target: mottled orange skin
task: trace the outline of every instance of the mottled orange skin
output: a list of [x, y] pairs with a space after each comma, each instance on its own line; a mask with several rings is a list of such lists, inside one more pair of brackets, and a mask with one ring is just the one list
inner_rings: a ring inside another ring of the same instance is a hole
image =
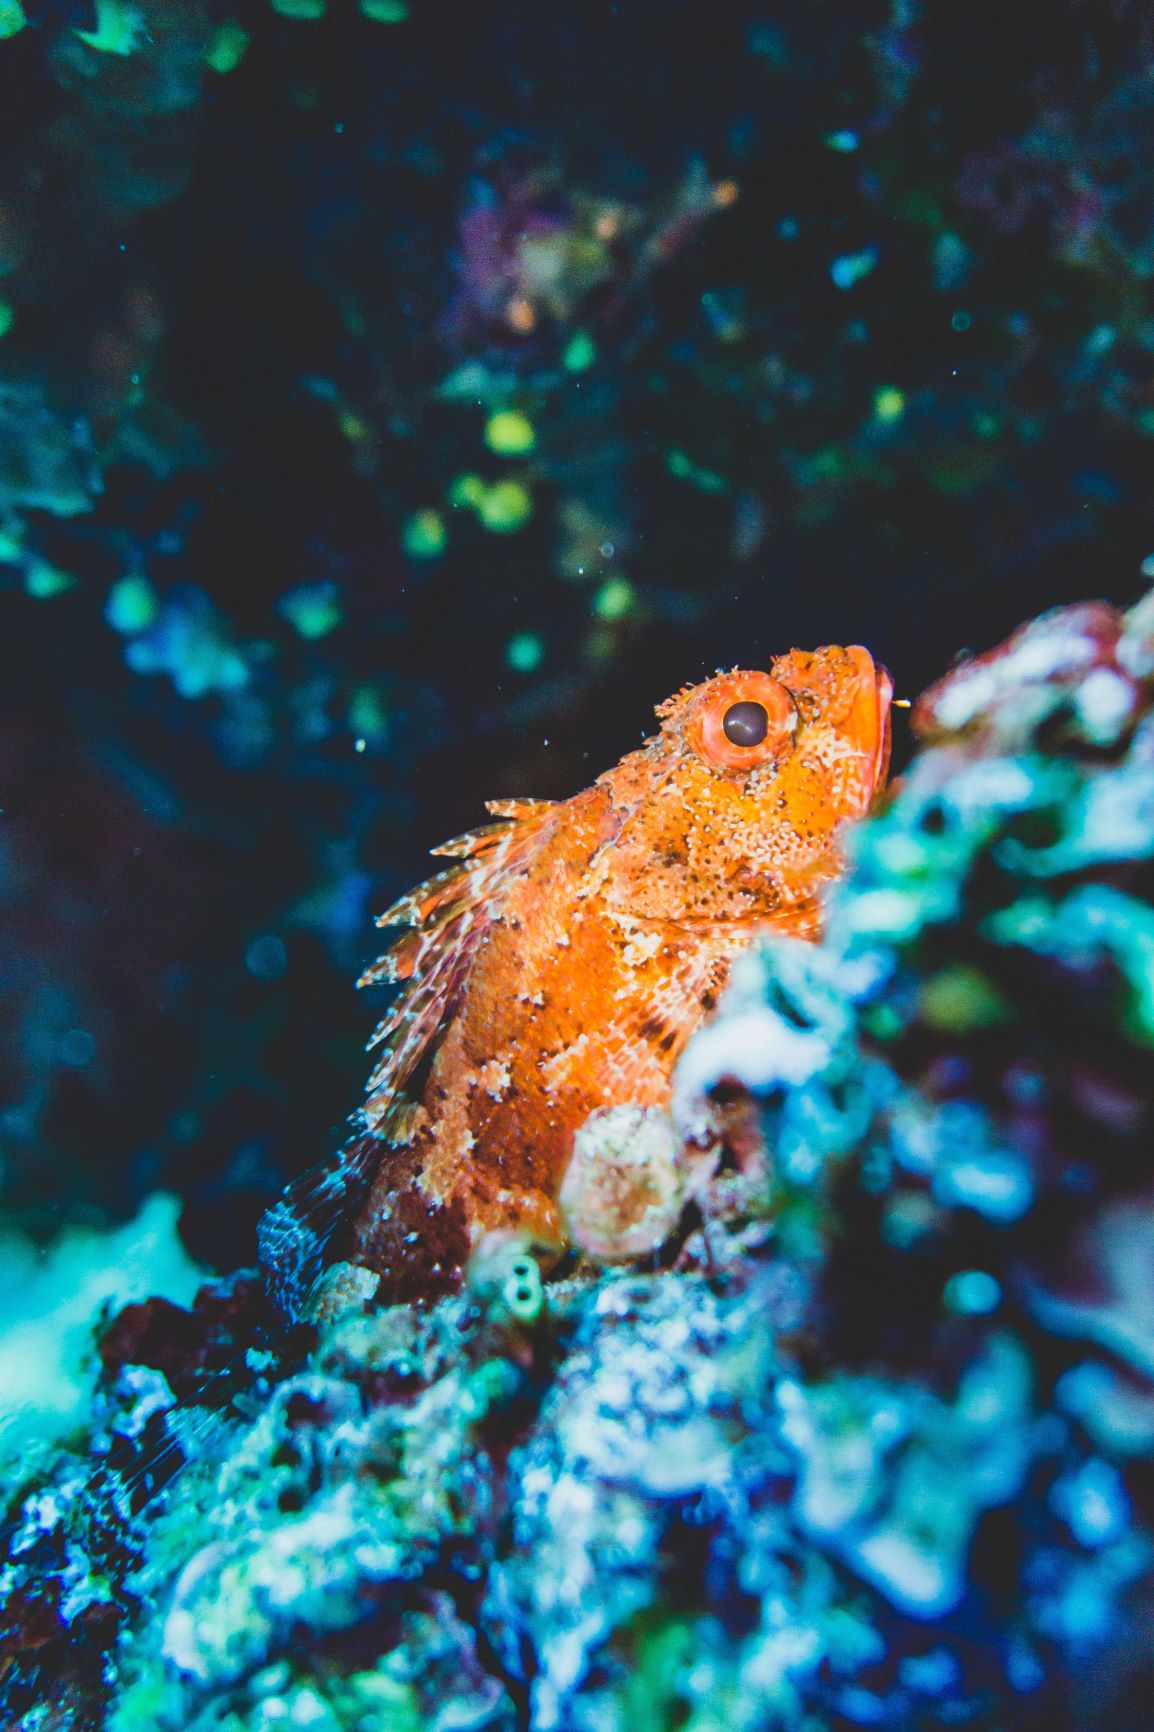
[[[507, 802], [490, 807], [505, 820], [441, 849], [461, 862], [395, 905], [380, 921], [411, 928], [364, 978], [408, 982], [377, 1033], [384, 1054], [370, 1085], [365, 1135], [383, 1142], [379, 1169], [346, 1255], [381, 1272], [381, 1298], [407, 1298], [453, 1286], [476, 1240], [488, 1229], [517, 1227], [558, 1246], [564, 1239], [556, 1198], [577, 1129], [596, 1106], [667, 1103], [674, 1062], [725, 984], [733, 958], [761, 931], [816, 937], [821, 889], [841, 869], [840, 827], [866, 811], [887, 770], [890, 681], [862, 648], [828, 648], [780, 657], [766, 673], [735, 671], [679, 693], [660, 708], [661, 732], [575, 797], [561, 803]], [[774, 722], [766, 741], [752, 748], [730, 746], [720, 726], [730, 703], [762, 700]]]

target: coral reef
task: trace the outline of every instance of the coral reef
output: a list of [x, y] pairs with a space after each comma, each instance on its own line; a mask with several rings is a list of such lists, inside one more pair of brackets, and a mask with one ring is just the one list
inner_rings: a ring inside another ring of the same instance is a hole
[[[483, 1240], [462, 1293], [425, 1305], [380, 1305], [373, 1273], [337, 1264], [314, 1297], [310, 1323], [286, 1336], [250, 1279], [207, 1287], [190, 1314], [158, 1301], [129, 1307], [106, 1325], [88, 1435], [12, 1489], [7, 1515], [2, 1683], [14, 1727], [222, 1728], [418, 1726], [540, 1729], [1004, 1726], [1138, 1729], [1147, 1723], [1154, 1581], [1151, 1124], [1154, 597], [1123, 615], [1100, 603], [1054, 611], [953, 672], [917, 706], [924, 747], [885, 809], [854, 832], [855, 870], [832, 892], [825, 943], [780, 940], [744, 958], [716, 1020], [693, 1040], [679, 1069], [675, 1113], [687, 1144], [685, 1171], [646, 1120], [590, 1128], [580, 1175], [566, 1195], [586, 1249], [547, 1278], [514, 1233]], [[64, 1679], [49, 1720], [37, 1693], [51, 1676]]]

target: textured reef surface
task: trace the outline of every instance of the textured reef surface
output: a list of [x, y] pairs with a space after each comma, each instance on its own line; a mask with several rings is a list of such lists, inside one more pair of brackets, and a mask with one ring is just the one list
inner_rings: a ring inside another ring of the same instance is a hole
[[855, 831], [853, 871], [832, 893], [825, 942], [780, 941], [747, 956], [715, 1021], [691, 1042], [676, 1079], [678, 1143], [620, 1123], [599, 1145], [614, 1182], [574, 1188], [581, 1252], [548, 1279], [514, 1237], [484, 1241], [463, 1293], [427, 1306], [375, 1306], [373, 1276], [343, 1263], [314, 1292], [309, 1323], [286, 1331], [251, 1274], [206, 1284], [189, 1310], [159, 1299], [126, 1306], [106, 1322], [90, 1415], [33, 1473], [9, 1471], [0, 1629], [5, 1724], [25, 1732], [107, 1726], [111, 1732], [411, 1728], [577, 1729], [934, 1727], [1145, 1728], [1154, 1673], [1154, 1089], [1154, 599], [1123, 615], [1097, 602], [1045, 614], [993, 654], [963, 663], [918, 703], [922, 750], [883, 811]]

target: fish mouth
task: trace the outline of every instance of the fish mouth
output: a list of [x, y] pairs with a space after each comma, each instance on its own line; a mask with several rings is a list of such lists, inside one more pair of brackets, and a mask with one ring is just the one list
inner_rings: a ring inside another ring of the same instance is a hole
[[871, 786], [875, 795], [884, 788], [888, 775], [892, 740], [891, 717], [894, 688], [892, 677], [885, 667], [879, 664], [875, 667], [875, 690], [878, 718], [877, 726], [878, 744], [874, 755]]
[[884, 787], [889, 767], [891, 744], [891, 713], [894, 689], [892, 677], [883, 665], [875, 662], [869, 651], [859, 644], [847, 647], [847, 652], [857, 665], [859, 676], [858, 687], [851, 706], [850, 730], [861, 757], [867, 803]]

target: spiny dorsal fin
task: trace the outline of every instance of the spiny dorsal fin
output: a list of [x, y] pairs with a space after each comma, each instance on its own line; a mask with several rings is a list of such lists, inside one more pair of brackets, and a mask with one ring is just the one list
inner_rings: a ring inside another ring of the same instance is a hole
[[411, 1105], [400, 1092], [455, 1011], [479, 945], [497, 913], [510, 883], [521, 876], [550, 832], [557, 803], [551, 801], [505, 800], [486, 803], [498, 820], [432, 850], [435, 855], [454, 857], [454, 864], [400, 898], [378, 918], [377, 925], [407, 927], [378, 961], [366, 970], [357, 985], [402, 982], [402, 989], [375, 1029], [368, 1048], [381, 1050], [369, 1083], [365, 1114], [367, 1124], [391, 1136]]

